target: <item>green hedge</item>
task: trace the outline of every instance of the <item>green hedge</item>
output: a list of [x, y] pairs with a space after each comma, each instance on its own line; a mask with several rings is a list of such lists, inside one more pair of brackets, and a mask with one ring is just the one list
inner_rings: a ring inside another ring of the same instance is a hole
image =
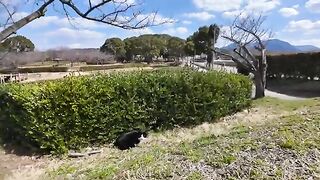
[[93, 71], [102, 70], [119, 69], [123, 68], [140, 67], [145, 67], [149, 66], [147, 64], [137, 63], [130, 63], [126, 64], [120, 64], [104, 65], [96, 65], [92, 66], [94, 65], [84, 66], [80, 67], [80, 71]]
[[320, 53], [301, 53], [297, 54], [286, 55], [272, 56], [268, 56], [268, 65], [267, 76], [270, 78], [280, 78], [283, 76], [286, 78], [290, 77], [291, 78], [302, 78], [307, 79], [309, 76], [312, 80], [315, 77], [319, 77], [320, 75]]
[[60, 66], [55, 67], [53, 66], [36, 66], [32, 67], [20, 67], [16, 69], [6, 69], [0, 70], [0, 73], [8, 74], [9, 73], [32, 73], [49, 72], [68, 72], [69, 68], [70, 67]]
[[218, 118], [245, 108], [250, 105], [251, 83], [245, 76], [215, 72], [202, 73], [187, 69], [177, 70], [140, 71], [128, 73], [115, 73], [108, 75], [104, 75], [80, 77], [72, 77], [60, 80], [29, 84], [11, 84], [4, 86], [0, 86], [0, 129], [7, 141], [13, 141], [17, 140], [31, 143], [36, 146], [53, 153], [64, 153], [69, 149], [76, 149], [92, 145], [98, 145], [112, 142], [122, 132], [136, 128], [143, 128], [149, 130], [162, 129], [169, 129], [177, 126], [190, 126], [199, 124], [206, 121], [213, 121]]
[[26, 67], [18, 68], [18, 72], [21, 73], [32, 73], [49, 72], [67, 72], [69, 69], [69, 67], [63, 66], [42, 66], [44, 67], [38, 66], [40, 67]]

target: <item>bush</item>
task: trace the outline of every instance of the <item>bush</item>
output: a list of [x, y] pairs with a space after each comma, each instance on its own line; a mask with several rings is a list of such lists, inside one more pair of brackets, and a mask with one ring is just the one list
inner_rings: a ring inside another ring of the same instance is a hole
[[28, 142], [47, 151], [55, 153], [64, 153], [69, 149], [76, 149], [93, 145], [99, 145], [112, 142], [120, 133], [136, 128], [142, 128], [147, 130], [168, 129], [178, 126], [190, 126], [199, 124], [206, 121], [213, 121], [218, 118], [245, 108], [250, 104], [251, 84], [249, 80], [243, 76], [218, 72], [203, 73], [185, 69], [181, 70], [170, 70], [146, 71], [82, 77], [72, 77], [59, 80], [28, 84], [11, 84], [0, 87], [0, 115], [1, 120], [0, 127], [4, 137], [11, 142], [16, 140]]
[[148, 66], [146, 64], [136, 63], [129, 63], [127, 64], [119, 64], [103, 65], [97, 65], [91, 66], [93, 65], [88, 66], [84, 66], [80, 67], [80, 71], [93, 71], [102, 70], [119, 69], [123, 68], [138, 67], [144, 67]]
[[18, 68], [18, 72], [21, 73], [32, 73], [49, 72], [67, 72], [69, 69], [69, 67], [63, 66], [40, 66], [38, 67], [28, 67]]
[[282, 76], [287, 77], [300, 79], [301, 78], [307, 79], [309, 76], [312, 80], [315, 77], [319, 77], [320, 73], [320, 53], [301, 53], [297, 54], [286, 55], [272, 56], [268, 56], [267, 61], [268, 64], [267, 75], [270, 78], [281, 78]]

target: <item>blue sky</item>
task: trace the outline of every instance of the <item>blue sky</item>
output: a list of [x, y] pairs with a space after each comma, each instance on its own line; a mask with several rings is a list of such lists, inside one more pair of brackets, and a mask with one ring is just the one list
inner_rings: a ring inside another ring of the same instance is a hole
[[[148, 33], [165, 33], [183, 38], [187, 37], [197, 30], [199, 26], [208, 25], [216, 23], [222, 27], [229, 25], [234, 17], [241, 12], [245, 12], [260, 11], [267, 16], [266, 27], [269, 27], [274, 33], [274, 38], [282, 39], [296, 45], [314, 45], [320, 47], [320, 0], [130, 0], [130, 2], [143, 2], [141, 8], [144, 9], [146, 14], [156, 10], [159, 14], [159, 19], [164, 18], [169, 18], [176, 21], [176, 23], [170, 24], [166, 24], [161, 26], [132, 31], [128, 30], [124, 30], [106, 25], [88, 21], [75, 17], [71, 25], [62, 12], [59, 6], [48, 8], [47, 15], [24, 27], [18, 33], [31, 39], [35, 44], [37, 49], [42, 50], [53, 48], [59, 48], [63, 47], [78, 48], [98, 47], [102, 45], [106, 38], [115, 37], [123, 38]], [[16, 18], [26, 15], [32, 11], [35, 7], [27, 4], [20, 6]], [[87, 0], [74, 0], [74, 2], [85, 8]], [[218, 45], [223, 46], [228, 44], [228, 42], [220, 40]]]

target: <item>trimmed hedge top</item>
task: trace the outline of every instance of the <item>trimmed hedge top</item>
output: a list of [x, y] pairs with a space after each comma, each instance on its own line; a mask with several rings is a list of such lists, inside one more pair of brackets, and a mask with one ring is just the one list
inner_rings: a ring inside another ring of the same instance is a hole
[[137, 128], [142, 128], [146, 130], [169, 129], [175, 126], [188, 126], [197, 125], [206, 121], [213, 121], [218, 118], [237, 111], [250, 105], [251, 83], [247, 78], [243, 76], [212, 71], [207, 73], [197, 72], [187, 69], [171, 70], [147, 71], [124, 73], [116, 73], [107, 75], [72, 77], [60, 80], [29, 84], [11, 84], [0, 87], [0, 129], [6, 139], [10, 141], [24, 141], [53, 153], [65, 153], [69, 149], [76, 149], [93, 145], [99, 145], [112, 142], [120, 133]]

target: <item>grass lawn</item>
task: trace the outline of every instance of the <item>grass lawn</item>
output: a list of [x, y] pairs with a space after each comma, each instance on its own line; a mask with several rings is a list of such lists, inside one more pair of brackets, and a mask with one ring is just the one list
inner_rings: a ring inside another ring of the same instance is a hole
[[101, 154], [79, 159], [51, 159], [49, 165], [42, 169], [42, 174], [36, 178], [55, 179], [130, 179], [229, 179], [305, 179], [311, 178], [320, 179], [320, 101], [316, 99], [303, 101], [286, 101], [269, 98], [264, 99], [255, 101], [252, 108], [228, 117], [223, 118], [220, 122], [213, 124], [204, 124], [190, 129], [180, 128], [160, 133], [153, 133], [147, 141], [136, 148], [126, 151], [120, 151], [111, 147], [105, 147]]
[[[173, 130], [151, 134], [147, 141], [141, 144], [136, 148], [126, 151], [117, 150], [110, 145], [103, 148], [103, 153], [78, 159], [44, 157], [26, 162], [26, 157], [13, 156], [0, 153], [0, 169], [0, 178], [19, 179], [150, 179], [244, 179], [320, 179], [320, 99], [315, 99], [300, 101], [287, 101], [270, 98], [254, 101], [252, 108], [236, 114], [223, 118], [218, 123], [207, 123], [191, 128], [177, 128]], [[21, 163], [29, 164], [27, 166], [17, 166]]]

